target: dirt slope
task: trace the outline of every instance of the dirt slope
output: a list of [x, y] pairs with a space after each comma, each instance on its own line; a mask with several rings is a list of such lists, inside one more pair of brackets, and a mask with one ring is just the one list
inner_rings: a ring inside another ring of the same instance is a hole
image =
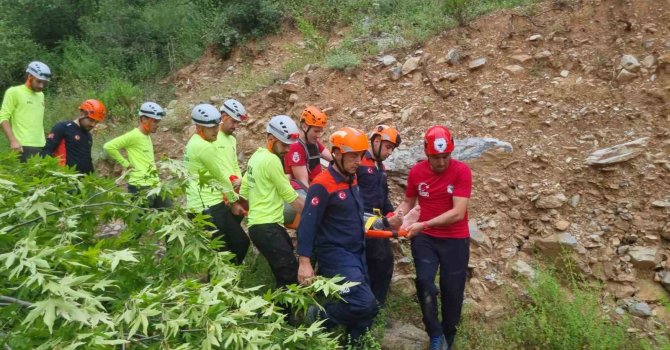
[[[427, 127], [440, 122], [452, 128], [457, 138], [489, 136], [512, 143], [513, 153], [491, 155], [469, 163], [474, 170], [474, 192], [469, 216], [482, 234], [472, 249], [472, 276], [466, 293], [475, 307], [495, 319], [501, 284], [515, 286], [513, 268], [522, 270], [520, 260], [531, 264], [539, 257], [557, 255], [556, 247], [561, 244], [574, 252], [579, 268], [592, 278], [607, 283], [606, 295], [616, 296], [624, 310], [627, 303], [647, 302], [656, 316], [670, 322], [670, 316], [659, 302], [668, 296], [660, 281], [664, 279], [670, 284], [670, 206], [670, 164], [670, 1], [583, 1], [570, 6], [554, 7], [559, 1], [547, 2], [533, 10], [503, 10], [478, 19], [467, 28], [452, 29], [412, 49], [389, 52], [400, 63], [386, 66], [372, 57], [352, 71], [342, 72], [311, 65], [293, 73], [287, 82], [283, 81], [254, 92], [239, 91], [234, 96], [244, 102], [253, 118], [237, 135], [243, 159], [262, 143], [265, 122], [274, 114], [288, 114], [296, 117], [307, 103], [327, 109], [330, 130], [346, 125], [367, 129], [378, 123], [395, 124], [406, 141], [418, 141]], [[187, 120], [188, 105], [198, 102], [196, 96], [212, 96], [215, 103], [221, 98], [212, 87], [270, 71], [275, 71], [292, 58], [290, 46], [300, 45], [300, 34], [291, 31], [238, 51], [226, 62], [208, 54], [196, 64], [180, 71], [171, 81], [179, 86], [172, 118]], [[647, 143], [633, 159], [606, 167], [592, 167], [584, 161], [595, 150], [648, 136]], [[190, 130], [186, 127], [182, 132], [165, 131], [158, 136], [157, 151], [179, 159]], [[654, 321], [643, 315], [637, 319], [640, 327], [652, 327]], [[400, 173], [394, 184], [396, 200], [402, 196]], [[412, 57], [420, 64], [406, 75], [401, 67], [410, 68]], [[479, 57], [487, 60], [480, 68], [469, 67]], [[632, 55], [636, 60], [624, 59], [624, 73], [619, 66], [624, 55]]]

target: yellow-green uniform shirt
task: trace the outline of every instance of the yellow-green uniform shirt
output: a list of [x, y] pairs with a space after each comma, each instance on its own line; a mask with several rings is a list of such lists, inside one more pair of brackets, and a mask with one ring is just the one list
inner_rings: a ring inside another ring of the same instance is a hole
[[234, 175], [241, 179], [242, 175], [237, 158], [237, 144], [236, 139], [233, 135], [228, 135], [220, 131], [218, 134], [217, 139], [213, 143], [217, 149], [217, 157], [223, 173], [226, 178], [230, 178], [230, 175]]
[[292, 202], [299, 196], [292, 187], [284, 172], [280, 158], [266, 148], [258, 148], [248, 161], [247, 170], [244, 175], [240, 191], [240, 195], [248, 200], [249, 204], [248, 221], [249, 226], [261, 224], [275, 223], [283, 225], [284, 221], [284, 202]]
[[0, 123], [4, 121], [8, 121], [17, 140], [22, 146], [35, 147], [44, 147], [45, 143], [45, 137], [43, 121], [45, 108], [44, 105], [44, 94], [41, 92], [34, 92], [25, 85], [17, 85], [6, 90], [0, 111]]
[[[116, 161], [125, 168], [132, 164], [132, 169], [129, 175], [128, 181], [131, 185], [140, 186], [154, 186], [159, 182], [154, 157], [154, 153], [152, 141], [150, 136], [143, 133], [137, 128], [132, 130], [105, 143], [103, 147], [108, 154]], [[129, 159], [124, 158], [118, 150], [125, 149]]]
[[[186, 193], [187, 203], [187, 208], [193, 211], [201, 211], [222, 202], [224, 193], [230, 203], [237, 201], [238, 197], [234, 191], [230, 182], [223, 174], [216, 155], [217, 150], [213, 143], [205, 140], [200, 136], [196, 134], [191, 137], [187, 144], [185, 150], [184, 160], [186, 168], [192, 178], [189, 182]], [[207, 181], [216, 181], [224, 188], [223, 192], [212, 187], [205, 182], [201, 188], [199, 179], [201, 174], [210, 180]]]

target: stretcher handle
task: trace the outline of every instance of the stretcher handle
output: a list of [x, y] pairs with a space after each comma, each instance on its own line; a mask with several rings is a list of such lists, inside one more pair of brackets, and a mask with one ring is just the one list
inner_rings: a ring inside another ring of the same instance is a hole
[[383, 230], [367, 230], [365, 234], [366, 239], [367, 238], [391, 238], [406, 237], [408, 233], [408, 231], [404, 230], [394, 231], [396, 230], [391, 231]]

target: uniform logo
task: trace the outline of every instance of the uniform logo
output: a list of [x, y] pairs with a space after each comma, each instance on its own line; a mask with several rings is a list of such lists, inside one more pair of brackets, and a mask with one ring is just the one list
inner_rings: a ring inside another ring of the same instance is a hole
[[300, 154], [298, 152], [294, 152], [292, 156], [293, 163], [294, 162], [299, 162], [300, 160]]
[[434, 140], [434, 149], [439, 152], [441, 153], [445, 151], [447, 147], [447, 142], [445, 138], [438, 138]]
[[345, 200], [347, 198], [347, 194], [343, 191], [339, 191], [341, 192], [338, 192], [338, 198], [341, 200]]
[[369, 174], [373, 174], [374, 171], [373, 170], [370, 166], [367, 170], [367, 171]]
[[316, 206], [320, 203], [318, 202], [320, 202], [318, 197], [313, 197], [311, 200], [311, 205]]
[[54, 133], [49, 133], [47, 137], [49, 139], [53, 139], [55, 137]]
[[418, 191], [418, 195], [422, 197], [428, 198], [429, 196], [429, 191], [428, 193], [429, 187], [429, 185], [423, 182], [420, 182], [417, 187]]
[[447, 193], [452, 194], [453, 194], [454, 189], [454, 185], [448, 185], [447, 189]]
[[77, 142], [78, 141], [80, 140], [80, 136], [79, 135], [75, 135], [74, 138]]

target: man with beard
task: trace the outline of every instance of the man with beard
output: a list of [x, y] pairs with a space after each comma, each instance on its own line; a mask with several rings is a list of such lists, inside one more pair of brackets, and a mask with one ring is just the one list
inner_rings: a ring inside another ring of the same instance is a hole
[[[395, 128], [385, 125], [377, 125], [369, 135], [370, 145], [363, 158], [357, 170], [357, 179], [366, 215], [372, 218], [382, 216], [381, 221], [384, 227], [376, 228], [386, 230], [399, 227], [402, 222], [402, 213], [394, 214], [394, 208], [389, 198], [389, 192], [386, 173], [383, 163], [401, 143], [400, 135]], [[371, 289], [380, 305], [384, 305], [392, 277], [394, 263], [390, 240], [382, 238], [366, 238], [366, 258]], [[366, 221], [366, 229], [370, 228]]]
[[[154, 157], [154, 149], [150, 135], [157, 131], [161, 119], [165, 116], [165, 112], [161, 106], [153, 102], [146, 102], [141, 105], [139, 112], [139, 126], [130, 131], [107, 142], [103, 147], [106, 152], [123, 167], [130, 170], [128, 181], [128, 192], [132, 194], [136, 194], [141, 191], [149, 190], [157, 185], [160, 180], [158, 175]], [[150, 208], [164, 208], [172, 206], [170, 198], [157, 195], [153, 195], [148, 198], [147, 206]], [[124, 149], [127, 153], [128, 159], [124, 158], [119, 151]]]
[[235, 256], [234, 263], [240, 265], [246, 255], [249, 245], [249, 239], [243, 231], [241, 235], [235, 235], [235, 231], [229, 231], [224, 222], [225, 213], [229, 210], [235, 215], [242, 215], [244, 211], [243, 207], [238, 201], [238, 196], [234, 191], [228, 178], [225, 177], [217, 160], [216, 154], [217, 150], [213, 143], [217, 138], [221, 121], [221, 115], [217, 108], [209, 104], [199, 104], [194, 107], [191, 113], [191, 118], [195, 128], [195, 133], [189, 140], [186, 146], [184, 154], [184, 162], [190, 177], [186, 193], [187, 208], [191, 213], [198, 212], [210, 216], [210, 221], [215, 227], [214, 238], [221, 238], [225, 245], [223, 249], [232, 252]]
[[[471, 195], [472, 175], [470, 168], [464, 163], [453, 159], [451, 155], [455, 148], [454, 141], [447, 127], [438, 125], [428, 129], [424, 137], [424, 151], [428, 159], [415, 164], [408, 174], [405, 198], [397, 210], [407, 212], [418, 202], [420, 209], [419, 221], [407, 227], [416, 273], [416, 281], [417, 297], [422, 311], [424, 326], [430, 338], [430, 350], [449, 350], [454, 342], [461, 313], [469, 258], [468, 202]], [[438, 318], [438, 289], [435, 285], [435, 279], [438, 269], [440, 274], [439, 281], [440, 302], [442, 321]]]
[[51, 77], [51, 69], [45, 64], [35, 60], [29, 64], [26, 70], [27, 76], [24, 84], [9, 88], [5, 93], [0, 111], [0, 124], [9, 143], [11, 150], [20, 153], [20, 162], [25, 162], [29, 157], [40, 153], [45, 145], [44, 128], [43, 120], [45, 107], [43, 90]]
[[106, 109], [102, 102], [94, 99], [90, 99], [83, 102], [79, 107], [80, 113], [77, 119], [70, 121], [65, 121], [55, 124], [48, 135], [46, 144], [41, 152], [41, 156], [51, 155], [60, 158], [60, 164], [74, 167], [79, 173], [86, 174], [91, 174], [94, 170], [91, 154], [92, 144], [92, 136], [90, 132], [99, 123], [103, 121], [106, 115]]
[[359, 343], [359, 339], [367, 332], [378, 310], [376, 299], [369, 286], [365, 256], [364, 206], [356, 178], [356, 172], [367, 149], [369, 142], [364, 132], [350, 127], [345, 127], [335, 132], [330, 136], [331, 150], [334, 160], [328, 168], [315, 178], [308, 191], [298, 231], [298, 249], [299, 261], [298, 280], [302, 285], [311, 283], [315, 273], [311, 263], [312, 257], [316, 256], [319, 274], [327, 278], [342, 276], [348, 282], [359, 282], [354, 286], [340, 291], [341, 300], [327, 303], [321, 311], [311, 305], [308, 310], [306, 321], [310, 324], [317, 319], [324, 319], [326, 327], [330, 328], [336, 325], [341, 325], [346, 327], [349, 342], [355, 346]]
[[249, 206], [248, 220], [249, 236], [254, 244], [267, 260], [275, 277], [277, 289], [297, 282], [298, 264], [293, 251], [293, 245], [284, 225], [284, 202], [288, 202], [299, 212], [303, 209], [304, 201], [295, 191], [283, 171], [281, 160], [288, 151], [291, 144], [297, 142], [299, 135], [297, 126], [291, 118], [285, 115], [279, 115], [271, 118], [267, 126], [266, 146], [258, 148], [248, 161], [247, 169], [242, 181], [240, 195], [248, 200]]

